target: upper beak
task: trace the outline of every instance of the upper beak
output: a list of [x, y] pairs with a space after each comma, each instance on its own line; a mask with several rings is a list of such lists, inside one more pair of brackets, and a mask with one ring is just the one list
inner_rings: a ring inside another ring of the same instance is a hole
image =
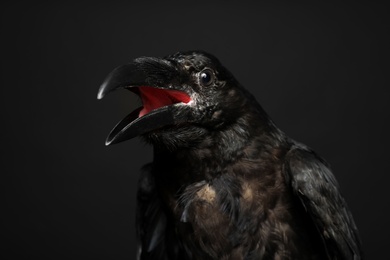
[[149, 57], [141, 57], [128, 64], [120, 66], [113, 70], [106, 78], [99, 89], [97, 98], [101, 99], [108, 93], [118, 88], [124, 87], [145, 86], [158, 86], [163, 87], [170, 83], [174, 77], [178, 75], [178, 73], [174, 66], [164, 59]]
[[[172, 90], [172, 80], [179, 78], [179, 73], [175, 67], [167, 60], [156, 58], [145, 57], [136, 59], [132, 62], [114, 69], [106, 78], [100, 87], [97, 98], [102, 99], [106, 94], [119, 88], [137, 89], [135, 93], [140, 94], [143, 101], [148, 103], [155, 102], [162, 104], [166, 104], [158, 99], [168, 100], [182, 96], [182, 100], [176, 100], [169, 105], [155, 105], [151, 111], [140, 113], [140, 110], [146, 110], [142, 107], [132, 112], [117, 124], [107, 137], [106, 141], [106, 145], [118, 143], [133, 138], [137, 136], [165, 126], [174, 124], [183, 119], [183, 111], [177, 113], [178, 106], [173, 105], [177, 103], [186, 103], [190, 101], [189, 95], [184, 92], [178, 94], [179, 90]], [[159, 95], [151, 97], [150, 87], [154, 88]], [[142, 89], [148, 87], [147, 95], [142, 96]], [[175, 116], [180, 113], [179, 117]]]

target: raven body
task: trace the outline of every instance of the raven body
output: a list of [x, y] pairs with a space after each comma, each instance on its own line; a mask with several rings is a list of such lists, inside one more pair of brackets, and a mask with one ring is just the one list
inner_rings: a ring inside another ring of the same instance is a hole
[[139, 182], [137, 219], [137, 228], [139, 239], [138, 259], [294, 259], [361, 259], [360, 243], [356, 227], [344, 200], [340, 194], [338, 185], [326, 162], [307, 147], [292, 140], [279, 130], [250, 93], [238, 83], [229, 71], [213, 56], [204, 52], [196, 51], [175, 54], [164, 58], [140, 58], [113, 71], [104, 82], [99, 92], [99, 98], [119, 87], [127, 88], [141, 97], [144, 106], [130, 114], [115, 127], [107, 139], [107, 144], [117, 143], [139, 135], [154, 146], [154, 161], [145, 167]]

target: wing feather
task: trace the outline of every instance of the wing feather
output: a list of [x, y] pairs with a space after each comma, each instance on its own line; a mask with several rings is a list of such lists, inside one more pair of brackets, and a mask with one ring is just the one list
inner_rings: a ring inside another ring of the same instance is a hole
[[299, 199], [310, 216], [319, 233], [324, 243], [329, 259], [351, 259], [358, 260], [362, 258], [361, 247], [357, 229], [351, 214], [344, 199], [340, 193], [338, 184], [327, 163], [312, 151], [302, 145], [296, 145], [286, 154], [285, 171], [286, 177], [290, 184], [294, 193]]

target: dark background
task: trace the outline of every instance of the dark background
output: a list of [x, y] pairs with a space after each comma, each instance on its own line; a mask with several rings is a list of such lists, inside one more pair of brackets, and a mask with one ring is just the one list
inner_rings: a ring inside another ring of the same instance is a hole
[[104, 139], [115, 123], [140, 104], [135, 96], [124, 91], [115, 92], [100, 102], [96, 100], [98, 87], [108, 73], [115, 67], [140, 56], [163, 56], [182, 50], [201, 49], [213, 53], [252, 92], [281, 129], [294, 138], [312, 147], [330, 163], [353, 213], [362, 238], [367, 259], [381, 259], [388, 250], [390, 192], [388, 187], [389, 129], [389, 24], [385, 19], [389, 12], [382, 4], [287, 4], [282, 2], [262, 3], [207, 2], [209, 1], [156, 3], [149, 1], [135, 4], [128, 2], [41, 3], [36, 1], [16, 2], [1, 4], [1, 146], [2, 226], [1, 233], [7, 241], [2, 243], [1, 254], [12, 254], [11, 258], [35, 256], [44, 259], [133, 259], [135, 254], [135, 230], [134, 225], [136, 184], [140, 167], [151, 160], [152, 149], [136, 139], [110, 147], [104, 147]]

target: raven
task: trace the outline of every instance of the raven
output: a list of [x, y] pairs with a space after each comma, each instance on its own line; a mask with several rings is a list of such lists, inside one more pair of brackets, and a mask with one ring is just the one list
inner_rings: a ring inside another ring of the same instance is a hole
[[361, 244], [356, 226], [344, 199], [340, 194], [338, 184], [327, 163], [308, 147], [291, 139], [277, 127], [255, 99], [214, 56], [202, 51], [189, 51], [174, 54], [163, 58], [141, 57], [112, 71], [99, 88], [98, 99], [118, 88], [128, 89], [139, 96], [143, 104], [117, 124], [107, 137], [106, 145], [114, 144], [138, 136], [154, 146], [154, 161], [144, 167], [139, 182], [137, 197], [137, 222], [138, 246], [137, 259], [183, 260], [188, 259], [355, 259], [362, 259]]

